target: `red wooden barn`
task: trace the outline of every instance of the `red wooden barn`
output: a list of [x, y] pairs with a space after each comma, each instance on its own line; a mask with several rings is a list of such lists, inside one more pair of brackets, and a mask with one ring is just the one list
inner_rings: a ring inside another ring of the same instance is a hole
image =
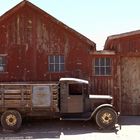
[[23, 1], [0, 17], [0, 81], [55, 81], [62, 77], [77, 77], [89, 80], [91, 71], [90, 65], [91, 67], [90, 51], [95, 51], [95, 43], [79, 33], [67, 26], [50, 15], [37, 7], [31, 3], [27, 1]]
[[45, 81], [57, 81], [61, 77], [73, 77], [85, 79], [90, 81], [90, 91], [94, 94], [108, 94], [114, 96], [114, 104], [117, 109], [122, 112], [123, 115], [140, 115], [140, 85], [139, 87], [140, 79], [140, 31], [136, 31], [108, 37], [103, 51], [96, 51], [96, 44], [92, 41], [87, 38], [64, 24], [39, 8], [27, 1], [23, 1], [0, 17], [0, 82], [21, 82], [36, 81], [40, 82]]
[[139, 30], [137, 31], [129, 32], [117, 35], [109, 36], [106, 41], [105, 45], [104, 50], [114, 51], [116, 55], [113, 59], [112, 67], [113, 71], [112, 80], [113, 78], [113, 83], [112, 87], [113, 91], [113, 94], [115, 98], [115, 103], [116, 105], [121, 111], [123, 115], [140, 115], [140, 32]]

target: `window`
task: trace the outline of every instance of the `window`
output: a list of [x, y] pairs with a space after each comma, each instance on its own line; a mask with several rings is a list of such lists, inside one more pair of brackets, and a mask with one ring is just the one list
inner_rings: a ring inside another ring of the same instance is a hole
[[98, 76], [110, 76], [112, 72], [111, 67], [112, 69], [111, 63], [112, 65], [111, 58], [95, 58], [95, 65], [94, 63], [95, 67], [95, 75]]
[[0, 56], [0, 72], [5, 72], [6, 63], [5, 60], [5, 56]]
[[69, 84], [69, 95], [82, 95], [82, 84]]
[[56, 56], [49, 56], [48, 60], [49, 62], [49, 72], [63, 72], [64, 70], [64, 56], [58, 56], [60, 55]]

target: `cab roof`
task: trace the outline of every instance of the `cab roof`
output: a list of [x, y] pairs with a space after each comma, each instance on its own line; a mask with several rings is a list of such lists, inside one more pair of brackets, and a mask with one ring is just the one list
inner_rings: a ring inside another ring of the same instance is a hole
[[58, 81], [62, 82], [66, 81], [70, 82], [74, 82], [79, 83], [89, 84], [90, 83], [86, 80], [75, 78], [60, 78], [60, 80]]

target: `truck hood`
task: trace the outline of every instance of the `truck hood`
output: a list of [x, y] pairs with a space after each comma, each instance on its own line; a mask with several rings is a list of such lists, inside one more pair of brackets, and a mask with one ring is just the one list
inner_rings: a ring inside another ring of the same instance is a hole
[[108, 95], [89, 95], [89, 98], [92, 99], [105, 99], [112, 100], [114, 98], [112, 96]]

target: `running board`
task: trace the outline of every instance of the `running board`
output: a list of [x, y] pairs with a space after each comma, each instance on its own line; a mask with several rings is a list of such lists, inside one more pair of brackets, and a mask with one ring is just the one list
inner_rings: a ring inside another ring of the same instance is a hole
[[91, 116], [91, 112], [88, 112], [86, 113], [81, 114], [77, 113], [73, 114], [75, 113], [72, 114], [72, 113], [61, 114], [60, 120], [72, 120], [75, 121], [73, 120], [77, 121], [80, 120], [78, 121], [83, 121], [81, 120], [85, 121], [89, 120]]
[[67, 117], [63, 118], [61, 116], [60, 120], [65, 120], [78, 121], [88, 121], [90, 119], [88, 118], [68, 118], [70, 117], [66, 118]]

